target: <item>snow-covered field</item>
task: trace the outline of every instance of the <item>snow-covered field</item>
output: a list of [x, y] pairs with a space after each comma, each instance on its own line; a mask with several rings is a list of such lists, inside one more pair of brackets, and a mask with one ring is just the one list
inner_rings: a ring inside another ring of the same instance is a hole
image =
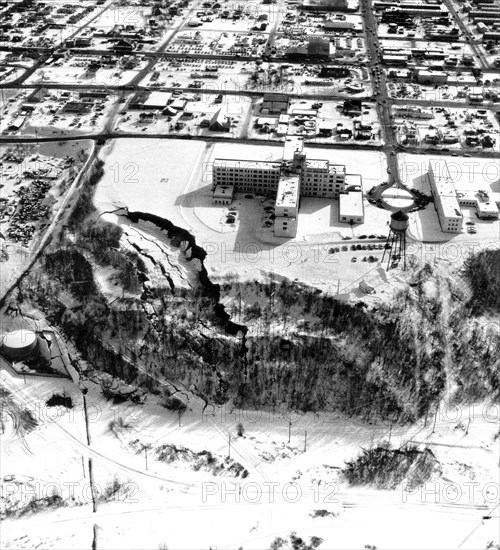
[[[268, 548], [275, 536], [285, 536], [292, 530], [302, 537], [318, 536], [324, 539], [322, 549], [359, 549], [370, 543], [381, 549], [417, 548], [422, 549], [485, 548], [489, 541], [498, 542], [498, 446], [492, 438], [498, 427], [494, 409], [479, 405], [466, 409], [439, 411], [433, 433], [434, 418], [411, 427], [380, 424], [370, 425], [334, 414], [294, 414], [216, 409], [210, 407], [202, 411], [202, 404], [193, 398], [182, 418], [156, 404], [153, 396], [143, 405], [114, 405], [105, 400], [95, 383], [86, 382], [91, 446], [87, 446], [81, 393], [71, 381], [38, 377], [25, 381], [3, 366], [1, 373], [3, 386], [32, 411], [41, 425], [22, 439], [14, 434], [9, 424], [1, 437], [0, 473], [3, 479], [3, 498], [20, 498], [22, 503], [56, 493], [67, 499], [71, 493], [75, 500], [63, 508], [2, 522], [2, 548], [88, 548], [97, 529], [97, 548], [159, 548], [162, 544], [175, 549], [209, 548]], [[419, 490], [407, 490], [404, 483], [393, 491], [347, 486], [337, 473], [347, 459], [357, 456], [363, 448], [388, 440], [395, 447], [411, 440], [421, 448], [430, 447], [441, 464], [444, 474]], [[166, 443], [198, 451], [207, 450], [218, 456], [230, 455], [250, 472], [246, 479], [219, 477], [156, 461], [153, 452], [136, 454], [127, 442], [137, 439], [154, 447]], [[99, 506], [96, 514], [92, 513], [87, 463], [89, 457], [93, 459], [94, 479], [99, 491], [116, 476], [129, 492]], [[48, 408], [44, 403], [55, 392], [64, 392], [73, 399], [74, 409]], [[108, 425], [120, 417], [130, 426], [115, 435]], [[323, 518], [311, 516], [314, 510], [326, 510], [334, 514]], [[236, 423], [244, 424], [244, 437], [236, 436]], [[288, 439], [289, 419], [292, 423], [290, 443]], [[304, 451], [305, 431], [308, 445]]]

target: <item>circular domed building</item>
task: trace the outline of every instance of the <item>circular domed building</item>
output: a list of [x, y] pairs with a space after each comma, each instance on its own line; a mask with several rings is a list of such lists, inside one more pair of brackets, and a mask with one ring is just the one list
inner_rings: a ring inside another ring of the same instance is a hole
[[2, 336], [2, 341], [1, 350], [6, 357], [12, 361], [16, 362], [21, 361], [25, 361], [35, 357], [38, 351], [38, 341], [35, 332], [24, 328], [7, 332]]

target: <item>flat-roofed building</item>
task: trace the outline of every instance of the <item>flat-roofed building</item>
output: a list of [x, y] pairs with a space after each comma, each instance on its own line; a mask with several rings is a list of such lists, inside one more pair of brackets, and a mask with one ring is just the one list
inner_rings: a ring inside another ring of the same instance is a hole
[[232, 203], [234, 195], [234, 185], [217, 185], [214, 191], [212, 201], [213, 204], [229, 205]]
[[341, 194], [339, 198], [339, 220], [342, 222], [354, 224], [355, 223], [364, 223], [364, 213], [363, 194], [361, 185], [355, 185], [347, 192]]
[[308, 159], [303, 163], [301, 185], [301, 194], [304, 196], [326, 198], [337, 198], [345, 185], [345, 166], [331, 163], [327, 160], [312, 159]]
[[280, 179], [277, 192], [275, 207], [274, 235], [278, 237], [295, 237], [297, 230], [297, 222], [299, 209], [300, 191], [300, 178], [298, 174], [293, 174], [285, 175], [283, 174]]
[[494, 193], [483, 191], [463, 191], [457, 192], [457, 198], [458, 202], [461, 207], [475, 207], [478, 218], [483, 219], [498, 219], [499, 215], [498, 201], [495, 199], [495, 195], [499, 195]]
[[434, 84], [443, 84], [447, 82], [448, 76], [447, 72], [439, 71], [435, 71], [419, 70], [417, 73], [417, 82], [425, 84], [425, 83]]
[[164, 109], [168, 103], [171, 99], [172, 95], [170, 92], [166, 92], [152, 91], [142, 104], [142, 108], [147, 109]]
[[[325, 159], [307, 159], [304, 149], [304, 139], [299, 136], [286, 136], [281, 161], [262, 161], [223, 159], [215, 159], [212, 165], [213, 204], [231, 204], [235, 193], [241, 192], [276, 196], [275, 209], [274, 235], [278, 237], [296, 237], [300, 197], [304, 196], [331, 199], [341, 197], [346, 185], [347, 176], [354, 191], [361, 190], [361, 176], [353, 175], [346, 176], [346, 169], [344, 165], [337, 164]], [[361, 214], [356, 212], [353, 222], [364, 220], [363, 196], [361, 191]]]
[[405, 117], [419, 119], [430, 119], [434, 118], [433, 112], [429, 109], [423, 109], [419, 107], [413, 106], [408, 106], [404, 105], [402, 106], [397, 106], [393, 107], [394, 115], [396, 117]]
[[301, 169], [305, 156], [303, 151], [304, 143], [304, 138], [297, 136], [287, 136], [284, 143], [283, 156], [283, 166], [295, 172]]
[[491, 200], [483, 200], [477, 199], [476, 209], [477, 213], [479, 219], [498, 219], [499, 215], [499, 210], [495, 202]]
[[429, 164], [428, 176], [432, 192], [434, 198], [434, 202], [440, 223], [443, 232], [458, 233], [462, 233], [463, 219], [454, 184], [449, 172], [446, 162], [431, 160]]
[[288, 94], [274, 93], [265, 93], [263, 99], [261, 110], [270, 114], [275, 114], [286, 113], [290, 105], [290, 98]]
[[281, 163], [273, 161], [248, 161], [225, 159], [215, 159], [213, 166], [213, 183], [215, 186], [220, 185], [234, 185], [236, 192], [251, 192], [263, 194], [270, 194], [277, 191], [280, 175]]

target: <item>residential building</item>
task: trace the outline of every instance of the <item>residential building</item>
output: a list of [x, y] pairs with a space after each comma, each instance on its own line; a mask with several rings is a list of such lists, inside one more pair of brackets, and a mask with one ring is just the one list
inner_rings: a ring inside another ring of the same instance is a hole
[[209, 124], [209, 131], [225, 132], [229, 132], [231, 127], [231, 119], [221, 111], [223, 109], [219, 109], [212, 117]]

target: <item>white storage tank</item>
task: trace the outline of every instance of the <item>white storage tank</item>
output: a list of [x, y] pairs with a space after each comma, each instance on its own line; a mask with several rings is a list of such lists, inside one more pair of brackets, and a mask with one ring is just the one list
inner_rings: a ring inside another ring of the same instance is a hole
[[22, 328], [13, 331], [7, 332], [2, 336], [2, 351], [9, 360], [16, 361], [21, 361], [29, 359], [36, 355], [38, 348], [38, 341], [35, 332]]

